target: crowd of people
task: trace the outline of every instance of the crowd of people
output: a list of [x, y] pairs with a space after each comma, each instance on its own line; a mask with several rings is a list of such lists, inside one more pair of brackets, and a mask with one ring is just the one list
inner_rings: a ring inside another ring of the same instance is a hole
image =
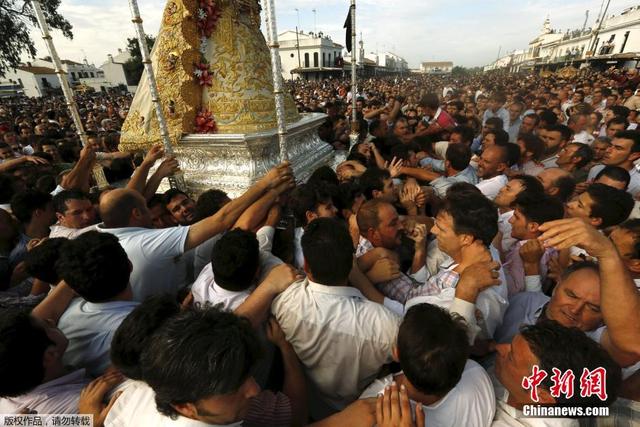
[[[77, 100], [90, 142], [80, 145], [62, 99], [4, 99], [0, 105], [0, 414], [90, 414], [95, 426], [300, 426], [631, 426], [640, 423], [640, 211], [640, 130], [636, 130], [640, 103], [638, 70], [610, 70], [565, 76], [482, 74], [459, 77], [412, 76], [365, 79], [354, 94], [345, 80], [293, 81], [288, 86], [301, 112], [325, 112], [328, 118], [318, 131], [322, 140], [347, 154], [336, 166], [319, 166], [305, 184], [297, 181], [288, 162], [276, 166], [237, 199], [214, 187], [196, 196], [175, 188], [159, 193], [161, 182], [179, 170], [178, 162], [157, 145], [144, 154], [118, 151], [119, 130], [131, 100], [129, 96], [86, 95]], [[531, 408], [572, 410], [553, 417], [530, 413]], [[99, 166], [110, 184], [99, 189], [94, 175]], [[350, 147], [351, 128], [358, 130], [358, 142]], [[351, 122], [354, 97], [357, 123]]]

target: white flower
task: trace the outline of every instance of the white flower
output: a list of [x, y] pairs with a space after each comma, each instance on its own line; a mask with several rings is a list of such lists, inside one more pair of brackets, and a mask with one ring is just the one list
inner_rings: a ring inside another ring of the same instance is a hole
[[196, 77], [200, 78], [202, 76], [203, 72], [201, 69], [197, 68], [196, 68], [193, 73]]
[[208, 43], [208, 39], [206, 37], [202, 37], [200, 41], [200, 48], [199, 50], [202, 55], [205, 55]]
[[197, 11], [197, 16], [199, 20], [206, 20], [207, 18], [207, 14], [204, 9], [200, 8]]

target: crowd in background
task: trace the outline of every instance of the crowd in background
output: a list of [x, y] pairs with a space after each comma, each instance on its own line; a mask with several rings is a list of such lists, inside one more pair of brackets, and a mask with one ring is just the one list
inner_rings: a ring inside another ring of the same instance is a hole
[[[318, 130], [321, 139], [346, 156], [334, 166], [320, 166], [306, 183], [297, 183], [289, 163], [278, 165], [236, 199], [216, 187], [196, 196], [176, 189], [158, 192], [162, 181], [179, 170], [178, 162], [157, 145], [145, 153], [119, 152], [119, 132], [132, 97], [86, 94], [76, 100], [90, 142], [82, 148], [62, 99], [0, 99], [0, 414], [92, 414], [96, 425], [395, 426], [631, 426], [640, 422], [640, 218], [637, 205], [640, 194], [640, 132], [637, 128], [640, 77], [636, 69], [603, 71], [585, 70], [572, 75], [488, 74], [370, 78], [361, 80], [355, 94], [346, 80], [294, 81], [287, 85], [300, 112], [322, 112], [328, 116]], [[525, 415], [526, 405], [579, 408], [583, 416], [549, 418]], [[98, 189], [95, 173], [102, 168], [109, 185]], [[590, 417], [589, 409], [607, 407], [609, 417]], [[351, 129], [357, 129], [357, 143], [350, 145]], [[351, 122], [354, 98], [357, 122]]]

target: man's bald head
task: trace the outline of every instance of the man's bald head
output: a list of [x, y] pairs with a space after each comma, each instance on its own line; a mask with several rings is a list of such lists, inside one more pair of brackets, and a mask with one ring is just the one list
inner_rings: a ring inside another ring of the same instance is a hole
[[142, 227], [151, 227], [151, 219], [144, 199], [138, 192], [128, 189], [115, 189], [110, 191], [101, 198], [99, 208], [100, 214], [106, 228], [118, 228], [135, 226]]
[[537, 177], [544, 187], [545, 193], [551, 196], [559, 198], [562, 202], [566, 202], [572, 194], [575, 188], [575, 181], [571, 175], [571, 173], [560, 168], [554, 168], [548, 168], [539, 173]]

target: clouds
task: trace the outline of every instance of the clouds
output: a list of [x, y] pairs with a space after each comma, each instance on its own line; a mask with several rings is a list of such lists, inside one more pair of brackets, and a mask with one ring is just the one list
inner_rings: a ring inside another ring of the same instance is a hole
[[[601, 5], [601, 0], [520, 0], [449, 1], [439, 0], [387, 0], [383, 2], [375, 0], [357, 0], [357, 24], [358, 42], [362, 33], [366, 52], [391, 50], [407, 59], [411, 67], [417, 67], [422, 60], [452, 60], [457, 64], [468, 66], [484, 65], [496, 59], [500, 46], [503, 54], [512, 50], [526, 48], [529, 41], [538, 35], [546, 16], [550, 15], [552, 27], [561, 31], [583, 27], [585, 10], [590, 9], [588, 26], [593, 24]], [[74, 26], [74, 41], [65, 40], [57, 31], [54, 36], [61, 57], [79, 61], [84, 58], [83, 49], [89, 61], [99, 65], [106, 61], [107, 53], [117, 53], [118, 48], [125, 48], [127, 38], [135, 35], [127, 0], [63, 0], [61, 11]], [[349, 6], [349, 0], [275, 0], [279, 32], [296, 27], [298, 15], [294, 9], [299, 8], [301, 29], [313, 31], [314, 21], [313, 8], [317, 10], [317, 29], [331, 36], [336, 41], [344, 45], [344, 32], [342, 28]], [[145, 28], [149, 34], [157, 34], [164, 5], [163, 0], [139, 0]], [[612, 3], [609, 13], [618, 13], [625, 8], [637, 4], [637, 0], [618, 0]], [[40, 57], [47, 55], [44, 44], [35, 30], [34, 36]]]

